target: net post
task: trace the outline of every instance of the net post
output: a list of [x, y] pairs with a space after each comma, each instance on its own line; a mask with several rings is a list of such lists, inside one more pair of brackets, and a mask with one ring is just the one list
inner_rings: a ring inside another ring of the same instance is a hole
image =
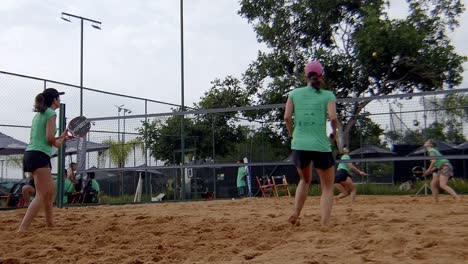
[[[64, 181], [65, 171], [64, 172], [65, 164], [65, 144], [62, 144], [58, 150], [58, 161], [57, 174], [58, 172], [57, 181], [57, 185], [56, 206], [59, 208], [63, 208], [64, 185]], [[60, 104], [59, 116], [59, 120], [58, 131], [60, 135], [64, 132], [66, 126], [65, 122], [65, 104]]]

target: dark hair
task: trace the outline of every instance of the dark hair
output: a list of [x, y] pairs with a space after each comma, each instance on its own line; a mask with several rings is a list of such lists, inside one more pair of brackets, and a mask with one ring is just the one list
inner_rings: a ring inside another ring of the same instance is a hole
[[33, 110], [34, 112], [38, 112], [42, 113], [46, 111], [48, 107], [45, 102], [45, 98], [43, 94], [41, 93], [35, 97], [35, 102]]
[[[307, 74], [307, 78], [310, 82], [311, 81], [313, 77], [317, 77], [317, 78], [321, 76], [316, 75], [318, 74], [314, 72], [310, 72]], [[312, 85], [311, 86], [316, 89], [317, 92], [320, 92], [321, 87], [317, 87]]]
[[39, 93], [35, 98], [35, 102], [33, 110], [34, 112], [38, 112], [42, 113], [46, 111], [52, 104], [53, 102], [57, 97], [52, 98], [44, 96], [44, 93]]
[[434, 146], [434, 149], [437, 145], [434, 139], [429, 138], [429, 139], [426, 140], [429, 141], [433, 148]]
[[244, 160], [243, 159], [239, 159], [238, 162], [240, 163], [244, 163]]
[[90, 179], [94, 179], [95, 177], [95, 172], [88, 172], [87, 174]]

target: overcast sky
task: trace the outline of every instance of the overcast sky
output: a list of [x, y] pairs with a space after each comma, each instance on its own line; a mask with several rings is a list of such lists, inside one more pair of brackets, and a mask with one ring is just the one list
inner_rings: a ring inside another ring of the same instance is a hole
[[[80, 61], [80, 22], [73, 18], [71, 24], [60, 19], [61, 11], [101, 21], [103, 30], [92, 29], [90, 22], [84, 24], [84, 86], [107, 91], [180, 104], [180, 21], [178, 0], [82, 0], [78, 1], [56, 0], [0, 0], [0, 70], [54, 80], [79, 85]], [[240, 0], [184, 0], [185, 59], [185, 105], [193, 105], [209, 88], [212, 80], [230, 75], [239, 77], [256, 57], [258, 50], [266, 48], [256, 42], [256, 36], [251, 26], [237, 14]], [[43, 84], [37, 81], [0, 75], [0, 84], [2, 100], [2, 108], [8, 110], [0, 112], [0, 124], [30, 125], [33, 114], [31, 110], [34, 96], [41, 91]], [[127, 100], [123, 98], [85, 94], [85, 115], [92, 117], [117, 115], [115, 104], [123, 104], [137, 114], [144, 114], [144, 105], [141, 101]], [[466, 11], [461, 18], [461, 25], [451, 36], [459, 53], [468, 56], [468, 16]], [[79, 90], [55, 85], [53, 86], [68, 93], [62, 99], [67, 105], [67, 117], [73, 117], [79, 113]], [[1, 132], [27, 142], [30, 129], [0, 127]], [[404, 0], [393, 0], [390, 14], [395, 17], [406, 16], [406, 4]], [[170, 111], [168, 107], [152, 104], [147, 107], [150, 113]], [[465, 79], [462, 87], [468, 87], [468, 74], [464, 73]], [[107, 126], [108, 130], [116, 127], [113, 123]]]
[[[66, 12], [102, 21], [102, 30], [97, 30], [91, 27], [91, 23], [86, 22], [84, 28], [84, 86], [107, 91], [126, 94], [180, 104], [180, 32], [179, 1], [173, 0], [84, 0], [76, 1], [54, 0], [1, 0], [0, 9], [0, 70], [45, 78], [79, 85], [80, 24], [75, 18], [69, 23], [60, 19], [61, 12]], [[265, 47], [257, 43], [255, 34], [247, 21], [238, 15], [239, 0], [184, 0], [185, 54], [185, 105], [193, 105], [210, 87], [210, 83], [213, 79], [231, 75], [239, 77], [256, 57], [257, 51]], [[31, 101], [36, 91], [30, 92], [31, 87], [43, 88], [36, 82], [22, 82], [17, 79], [0, 80], [2, 88], [2, 96], [12, 108], [21, 101], [22, 108], [17, 108], [16, 112], [30, 112], [31, 104], [24, 104], [25, 100]], [[85, 98], [85, 107], [99, 106], [99, 113], [91, 116], [116, 115], [114, 104], [124, 104], [133, 109], [134, 114], [144, 112], [143, 104], [114, 98], [110, 100], [105, 97], [89, 97]], [[453, 35], [454, 43], [461, 54], [468, 55], [468, 16], [466, 12], [461, 19], [461, 26]], [[392, 1], [391, 15], [396, 16], [405, 16], [406, 4], [404, 0]], [[71, 106], [66, 109], [77, 108], [78, 93], [69, 92], [63, 100]], [[0, 123], [11, 122], [12, 118], [8, 115], [0, 115]], [[165, 111], [169, 108], [152, 107], [149, 112]], [[466, 79], [462, 86], [468, 87]], [[29, 122], [30, 114], [25, 119]]]

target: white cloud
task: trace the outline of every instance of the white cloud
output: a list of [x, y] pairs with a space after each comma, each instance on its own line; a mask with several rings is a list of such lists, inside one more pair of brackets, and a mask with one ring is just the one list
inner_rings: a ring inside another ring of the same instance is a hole
[[[175, 103], [180, 103], [180, 46], [179, 1], [168, 0], [150, 1], [97, 0], [71, 1], [48, 0], [44, 1], [22, 0], [18, 1], [3, 1], [0, 10], [0, 70], [16, 72], [75, 84], [79, 84], [80, 46], [80, 30], [79, 21], [75, 19], [68, 23], [60, 19], [60, 12], [67, 12], [102, 21], [102, 30], [94, 30], [89, 22], [84, 25], [84, 85], [88, 87]], [[216, 78], [222, 78], [227, 75], [240, 76], [257, 54], [257, 50], [264, 47], [257, 43], [255, 34], [251, 26], [237, 14], [239, 7], [238, 1], [191, 0], [184, 2], [185, 101], [188, 106], [197, 101], [210, 87], [210, 82]], [[466, 13], [462, 17], [461, 27], [457, 29], [453, 35], [454, 42], [459, 52], [466, 55], [468, 17]], [[113, 104], [139, 104], [131, 101], [112, 97], [108, 102], [102, 100], [91, 104], [100, 106], [91, 112], [99, 116], [105, 113], [114, 113]], [[406, 15], [406, 0], [392, 0], [391, 15], [397, 17]], [[74, 91], [72, 97], [66, 98], [72, 106], [76, 107]], [[166, 111], [168, 107], [160, 107], [158, 111]], [[34, 87], [41, 84], [29, 84]], [[466, 79], [463, 86], [468, 86]], [[84, 99], [92, 101], [93, 97]]]

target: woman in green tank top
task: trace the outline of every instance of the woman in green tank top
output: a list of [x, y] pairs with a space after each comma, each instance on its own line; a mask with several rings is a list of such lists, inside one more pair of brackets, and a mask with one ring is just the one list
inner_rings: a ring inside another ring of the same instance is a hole
[[316, 170], [320, 178], [321, 192], [320, 206], [321, 212], [321, 222], [322, 226], [328, 226], [329, 220], [333, 204], [333, 196], [335, 172], [335, 162], [330, 145], [330, 142], [326, 132], [327, 118], [330, 120], [333, 134], [332, 139], [336, 138], [337, 123], [336, 106], [336, 98], [332, 91], [324, 90], [323, 68], [320, 62], [316, 61], [311, 61], [305, 67], [305, 76], [307, 79], [307, 86], [294, 89], [289, 95], [286, 104], [284, 116], [286, 127], [292, 140], [291, 143], [291, 148], [293, 152], [294, 160], [300, 179], [295, 196], [295, 205], [294, 210], [288, 221], [292, 224], [296, 225], [307, 196], [312, 177], [312, 165]]
[[44, 207], [46, 224], [49, 227], [54, 227], [52, 210], [55, 187], [52, 180], [50, 159], [52, 147], [60, 147], [64, 141], [64, 135], [55, 138], [56, 130], [56, 117], [55, 110], [59, 108], [60, 104], [60, 95], [65, 94], [59, 92], [53, 88], [48, 88], [36, 96], [35, 100], [34, 111], [36, 114], [33, 118], [30, 135], [30, 140], [23, 159], [23, 172], [32, 174], [34, 181], [36, 191], [36, 195], [34, 199], [30, 204], [22, 221], [18, 231], [23, 232], [27, 231], [32, 221], [37, 214], [41, 207]]
[[[453, 196], [456, 201], [460, 201], [461, 197], [448, 185], [448, 181], [453, 175], [453, 168], [448, 159], [438, 159], [436, 160], [431, 160], [431, 164], [424, 174], [427, 175], [432, 174], [433, 176], [431, 183], [431, 187], [433, 196], [435, 202], [438, 203], [439, 186], [448, 193]], [[442, 154], [435, 148], [436, 144], [432, 139], [428, 139], [424, 144], [424, 146], [430, 156], [438, 157], [442, 157]]]

